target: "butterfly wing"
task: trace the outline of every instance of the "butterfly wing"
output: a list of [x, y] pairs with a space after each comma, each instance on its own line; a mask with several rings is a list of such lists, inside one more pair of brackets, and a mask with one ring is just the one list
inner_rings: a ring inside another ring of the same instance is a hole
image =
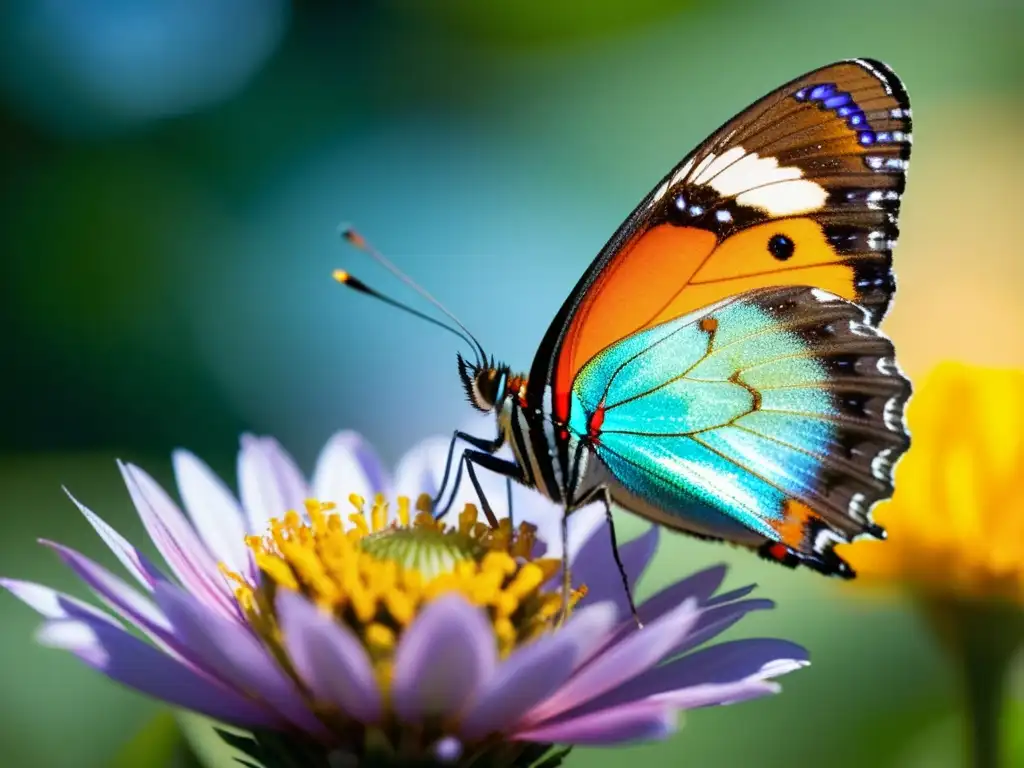
[[672, 527], [761, 548], [763, 554], [779, 561], [802, 562], [829, 574], [851, 575], [831, 547], [865, 532], [880, 533], [868, 516], [872, 504], [893, 494], [892, 463], [909, 446], [902, 415], [911, 388], [896, 366], [892, 343], [869, 323], [869, 311], [822, 290], [803, 287], [760, 288], [634, 334], [599, 352], [582, 368], [573, 385], [570, 431], [585, 436], [613, 477], [612, 495], [625, 507]]
[[898, 234], [897, 218], [910, 150], [910, 112], [907, 94], [894, 72], [879, 62], [860, 59], [836, 63], [804, 75], [771, 93], [722, 126], [666, 176], [625, 221], [581, 279], [550, 326], [531, 368], [530, 385], [534, 402], [541, 402], [544, 387], [551, 386], [551, 412], [558, 423], [568, 422], [572, 382], [582, 366], [600, 350], [633, 333], [747, 290], [768, 285], [806, 285], [821, 288], [868, 308], [872, 325], [882, 320], [895, 288], [891, 270], [892, 250]]
[[[865, 309], [861, 325], [873, 329], [884, 316], [895, 289], [891, 266], [910, 150], [911, 116], [907, 94], [896, 75], [882, 63], [858, 58], [833, 64], [809, 73], [773, 91], [721, 127], [668, 174], [638, 206], [602, 250], [556, 315], [538, 351], [530, 372], [527, 399], [557, 424], [554, 459], [563, 478], [570, 471], [570, 425], [578, 422], [573, 385], [585, 366], [605, 349], [724, 299], [769, 286], [808, 286], [852, 302]], [[795, 421], [788, 445], [805, 452], [814, 448], [818, 463], [806, 465], [808, 487], [822, 493], [857, 466], [893, 464], [906, 447], [902, 429], [874, 433], [877, 442], [861, 441], [853, 465], [843, 431], [821, 443], [805, 421]], [[832, 521], [843, 534], [881, 530], [870, 525], [870, 504], [891, 494], [890, 482], [872, 492], [851, 490], [845, 513], [817, 511], [812, 517], [794, 501], [789, 519], [800, 520], [805, 533], [818, 525], [814, 520]], [[755, 520], [771, 518], [764, 508], [731, 518], [724, 511], [711, 519], [710, 532], [688, 519], [687, 530], [737, 540], [767, 533]], [[846, 376], [832, 388], [819, 383], [830, 399], [844, 392], [848, 400], [872, 400], [874, 390], [856, 390], [863, 382]], [[661, 515], [655, 494], [640, 512], [655, 520]], [[631, 471], [606, 448], [602, 458], [623, 473]], [[773, 430], [786, 416], [761, 414], [746, 421], [768, 420]], [[638, 441], [636, 445], [664, 451], [670, 443]], [[663, 364], [683, 369], [676, 358], [666, 355]], [[696, 452], [694, 440], [672, 444]], [[661, 521], [684, 527], [678, 514]], [[636, 425], [640, 434], [652, 431], [652, 424]], [[899, 376], [883, 376], [894, 387]], [[857, 523], [840, 525], [842, 515]]]

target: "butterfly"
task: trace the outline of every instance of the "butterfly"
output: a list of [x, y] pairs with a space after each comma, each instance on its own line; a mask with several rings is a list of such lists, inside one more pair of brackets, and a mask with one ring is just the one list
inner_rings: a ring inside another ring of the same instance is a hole
[[[878, 328], [894, 296], [892, 257], [911, 144], [911, 114], [907, 93], [892, 69], [876, 60], [852, 59], [816, 69], [776, 89], [724, 124], [668, 173], [631, 213], [585, 272], [552, 321], [527, 373], [496, 363], [460, 324], [475, 350], [474, 362], [458, 355], [459, 374], [470, 404], [497, 417], [497, 435], [490, 440], [455, 431], [442, 486], [448, 483], [457, 440], [468, 444], [458, 463], [455, 486], [465, 470], [487, 509], [476, 471], [483, 468], [535, 489], [565, 508], [565, 518], [583, 505], [601, 501], [610, 519], [613, 504], [672, 530], [749, 547], [768, 560], [852, 579], [854, 570], [836, 553], [834, 545], [864, 536], [884, 539], [884, 530], [871, 519], [872, 507], [893, 494], [893, 467], [910, 446], [903, 412], [912, 388], [896, 363], [893, 344]], [[383, 297], [344, 272], [350, 286]], [[508, 444], [512, 459], [496, 455]], [[348, 239], [368, 249], [358, 234]]]

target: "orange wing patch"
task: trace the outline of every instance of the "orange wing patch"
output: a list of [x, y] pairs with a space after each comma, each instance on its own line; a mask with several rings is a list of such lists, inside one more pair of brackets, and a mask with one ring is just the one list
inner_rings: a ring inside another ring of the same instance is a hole
[[788, 499], [785, 504], [782, 519], [778, 521], [770, 521], [771, 526], [780, 534], [780, 542], [796, 552], [801, 552], [805, 549], [804, 545], [808, 525], [819, 518], [810, 507], [794, 499]]
[[[695, 272], [688, 284], [682, 287], [672, 301], [648, 321], [647, 325], [656, 325], [726, 298], [746, 291], [769, 286], [806, 285], [822, 289], [850, 300], [857, 299], [854, 271], [827, 241], [821, 226], [811, 218], [781, 220], [759, 225], [739, 232], [726, 239], [712, 252]], [[791, 248], [791, 253], [783, 261], [771, 254], [769, 245], [773, 238]]]
[[[692, 284], [722, 281], [744, 276], [770, 273], [836, 263], [842, 259], [827, 242], [821, 227], [816, 221], [807, 218], [781, 220], [763, 224], [738, 232], [725, 240], [693, 276], [691, 280]], [[791, 254], [782, 259], [771, 254], [769, 245], [773, 238], [786, 238], [791, 244]]]
[[717, 238], [712, 231], [663, 224], [652, 228], [623, 248], [614, 261], [600, 274], [577, 310], [563, 343], [563, 352], [556, 374], [556, 391], [567, 400], [572, 380], [583, 365], [605, 347], [647, 325], [661, 308], [671, 304], [681, 287], [692, 278], [694, 272], [716, 246]]

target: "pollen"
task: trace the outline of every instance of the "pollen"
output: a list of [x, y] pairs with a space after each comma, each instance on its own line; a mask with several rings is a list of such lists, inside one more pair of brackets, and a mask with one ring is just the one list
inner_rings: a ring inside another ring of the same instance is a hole
[[[252, 626], [276, 653], [284, 653], [273, 609], [275, 592], [282, 589], [298, 592], [357, 634], [377, 666], [379, 682], [386, 688], [393, 655], [403, 633], [427, 603], [443, 594], [456, 592], [484, 610], [492, 623], [499, 653], [503, 656], [535, 637], [553, 629], [563, 603], [560, 589], [546, 587], [561, 567], [560, 559], [534, 557], [535, 528], [523, 522], [515, 530], [506, 518], [493, 527], [480, 520], [476, 506], [466, 505], [451, 525], [433, 518], [429, 496], [420, 496], [414, 510], [408, 498], [398, 498], [394, 515], [382, 495], [371, 502], [354, 494], [347, 500], [353, 511], [344, 516], [331, 504], [309, 499], [302, 514], [294, 510], [271, 522], [264, 536], [249, 536], [246, 541], [262, 577], [255, 585], [222, 566], [221, 570], [235, 587], [236, 600]], [[569, 594], [570, 609], [586, 594], [583, 587]]]

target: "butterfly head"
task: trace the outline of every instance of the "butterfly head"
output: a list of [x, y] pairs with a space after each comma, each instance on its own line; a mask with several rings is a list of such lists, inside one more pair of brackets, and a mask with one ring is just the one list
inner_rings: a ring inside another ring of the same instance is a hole
[[489, 363], [485, 361], [477, 363], [471, 363], [462, 356], [458, 355], [459, 374], [468, 400], [473, 407], [482, 412], [486, 413], [494, 410], [504, 397], [509, 373], [507, 366], [494, 364], [493, 358]]

